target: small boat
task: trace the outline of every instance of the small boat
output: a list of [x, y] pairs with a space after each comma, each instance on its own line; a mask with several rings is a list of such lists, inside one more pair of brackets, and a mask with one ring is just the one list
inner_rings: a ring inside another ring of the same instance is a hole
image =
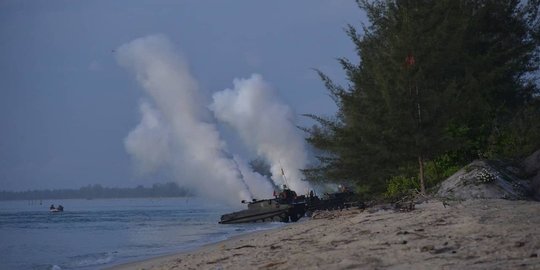
[[57, 212], [63, 212], [64, 208], [62, 205], [59, 205], [59, 206], [55, 208], [54, 205], [51, 205], [50, 210], [50, 212], [56, 213]]

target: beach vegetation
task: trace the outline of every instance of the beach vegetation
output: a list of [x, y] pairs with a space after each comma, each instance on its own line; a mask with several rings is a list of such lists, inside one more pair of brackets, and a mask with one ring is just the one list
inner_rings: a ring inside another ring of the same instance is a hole
[[526, 156], [540, 147], [540, 1], [470, 0], [357, 0], [358, 5], [370, 22], [358, 29], [349, 24], [345, 31], [355, 45], [358, 60], [340, 58], [339, 62], [344, 70], [348, 82], [346, 86], [336, 84], [322, 71], [317, 72], [339, 110], [334, 116], [306, 115], [318, 124], [304, 129], [308, 134], [307, 140], [317, 151], [318, 163], [304, 170], [306, 178], [332, 182], [349, 181], [356, 183], [360, 191], [383, 195], [396, 195], [413, 187], [422, 193], [475, 159], [496, 158], [518, 158]]
[[407, 177], [402, 175], [398, 175], [390, 178], [387, 185], [387, 189], [384, 195], [387, 198], [398, 198], [413, 193], [417, 190], [419, 190], [419, 183], [415, 177]]

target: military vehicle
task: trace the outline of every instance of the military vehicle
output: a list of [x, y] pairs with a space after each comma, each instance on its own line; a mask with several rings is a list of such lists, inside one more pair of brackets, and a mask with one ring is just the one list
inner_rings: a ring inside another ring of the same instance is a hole
[[335, 210], [347, 208], [353, 203], [354, 193], [346, 190], [334, 193], [325, 193], [321, 199], [312, 192], [307, 196], [297, 196], [295, 192], [285, 188], [279, 195], [275, 195], [275, 199], [255, 200], [247, 203], [248, 209], [226, 214], [221, 216], [220, 224], [260, 222], [267, 222], [271, 221], [280, 222], [295, 222], [305, 215], [310, 216], [314, 211], [321, 210]]
[[[256, 200], [255, 199], [251, 202], [248, 202], [248, 209], [235, 212], [228, 214], [222, 215], [219, 223], [223, 224], [236, 223], [263, 222], [269, 221], [286, 222], [290, 221], [295, 222], [305, 215], [306, 209], [306, 203], [305, 196], [297, 196], [296, 192], [292, 191], [284, 184], [282, 191], [278, 194], [274, 193], [274, 199]], [[246, 203], [244, 200], [242, 203]]]
[[300, 198], [289, 200], [284, 200], [280, 198], [274, 198], [276, 199], [255, 200], [248, 203], [248, 209], [235, 212], [223, 215], [222, 214], [220, 224], [242, 223], [259, 222], [267, 222], [271, 221], [280, 222], [288, 222], [290, 221], [295, 222], [304, 216], [306, 210], [305, 201]]

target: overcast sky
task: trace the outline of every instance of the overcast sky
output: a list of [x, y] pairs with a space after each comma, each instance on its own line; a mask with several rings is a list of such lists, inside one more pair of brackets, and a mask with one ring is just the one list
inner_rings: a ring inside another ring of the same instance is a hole
[[[313, 68], [322, 70], [338, 82], [345, 83], [343, 73], [335, 58], [344, 57], [357, 61], [353, 45], [342, 29], [348, 24], [360, 25], [365, 19], [353, 0], [242, 1], [131, 1], [2, 1], [0, 7], [0, 190], [19, 190], [53, 188], [77, 188], [89, 184], [124, 187], [170, 180], [164, 175], [139, 175], [124, 146], [124, 139], [140, 120], [139, 105], [144, 94], [133, 75], [117, 64], [114, 53], [118, 47], [135, 39], [155, 34], [165, 35], [183, 55], [202, 90], [210, 94], [233, 86], [233, 78], [248, 78], [253, 73], [261, 74], [278, 92], [282, 100], [289, 105], [297, 115], [308, 113], [332, 115], [335, 111], [335, 107]], [[240, 147], [225, 129], [223, 135], [232, 147]], [[307, 124], [306, 120], [299, 116], [300, 124]]]

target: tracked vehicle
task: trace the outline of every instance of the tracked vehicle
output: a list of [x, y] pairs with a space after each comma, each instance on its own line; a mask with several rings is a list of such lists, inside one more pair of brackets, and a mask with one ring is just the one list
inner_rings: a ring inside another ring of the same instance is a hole
[[286, 201], [279, 198], [274, 199], [256, 200], [247, 203], [248, 209], [226, 214], [221, 216], [220, 224], [244, 223], [257, 222], [268, 222], [272, 221], [279, 222], [288, 222], [290, 221], [295, 222], [302, 217], [303, 217], [306, 211], [306, 207], [305, 200], [299, 199]]
[[[274, 199], [256, 200], [247, 203], [248, 209], [235, 212], [228, 214], [222, 215], [219, 223], [223, 224], [236, 223], [263, 222], [271, 221], [282, 222], [295, 222], [305, 215], [306, 209], [306, 200], [305, 196], [297, 196], [296, 192], [288, 189], [286, 185], [283, 185], [283, 190], [278, 194], [274, 193]], [[244, 200], [242, 203], [246, 203]]]
[[241, 223], [262, 222], [297, 222], [301, 217], [306, 216], [310, 217], [313, 212], [319, 210], [337, 210], [347, 208], [358, 203], [352, 201], [355, 193], [348, 191], [344, 191], [333, 193], [326, 193], [322, 199], [312, 193], [308, 196], [296, 196], [296, 192], [289, 190], [285, 190], [273, 199], [255, 200], [247, 203], [247, 209], [227, 214], [221, 216], [221, 224]]

